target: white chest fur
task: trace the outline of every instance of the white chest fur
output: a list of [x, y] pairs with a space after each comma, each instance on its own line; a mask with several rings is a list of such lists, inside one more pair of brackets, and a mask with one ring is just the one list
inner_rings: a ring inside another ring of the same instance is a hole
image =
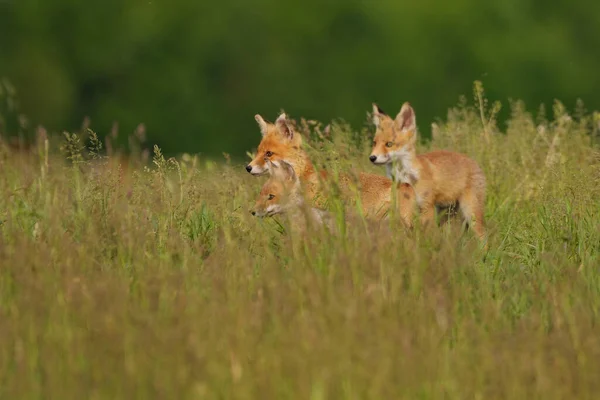
[[412, 184], [416, 181], [414, 174], [412, 174], [410, 170], [405, 169], [400, 165], [394, 165], [388, 164], [386, 166], [387, 172], [387, 176], [395, 182], [399, 183], [403, 183]]
[[419, 172], [415, 165], [414, 166], [413, 158], [410, 154], [402, 150], [401, 150], [391, 155], [392, 162], [386, 165], [387, 176], [395, 182], [405, 183], [413, 185], [419, 180]]

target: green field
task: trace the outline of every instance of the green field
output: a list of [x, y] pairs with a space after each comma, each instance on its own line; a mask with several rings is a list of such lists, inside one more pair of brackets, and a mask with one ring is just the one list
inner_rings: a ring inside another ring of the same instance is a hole
[[[157, 148], [143, 165], [143, 156], [134, 154], [126, 168], [117, 169], [88, 132], [45, 141], [43, 134], [31, 149], [18, 152], [6, 145], [0, 147], [0, 393], [2, 399], [488, 399], [598, 399], [600, 388], [600, 156], [596, 146], [600, 117], [580, 110], [568, 115], [560, 102], [545, 113], [527, 113], [519, 102], [514, 103], [508, 126], [495, 126], [494, 107], [476, 99], [476, 106], [458, 105], [433, 130], [433, 140], [419, 143], [420, 151], [442, 148], [466, 153], [480, 163], [488, 180], [486, 213], [490, 250], [484, 255], [473, 235], [455, 223], [427, 230], [406, 231], [394, 215], [382, 222], [363, 220], [352, 205], [330, 201], [342, 233], [336, 237], [317, 230], [301, 237], [283, 218], [258, 220], [248, 212], [266, 178], [247, 175], [243, 162], [225, 161], [218, 163], [189, 155], [166, 161]], [[315, 164], [331, 170], [385, 172], [367, 161], [373, 131], [351, 132], [342, 124], [334, 125], [331, 138], [320, 139], [315, 126], [296, 119]], [[429, 126], [415, 110], [419, 127]]]

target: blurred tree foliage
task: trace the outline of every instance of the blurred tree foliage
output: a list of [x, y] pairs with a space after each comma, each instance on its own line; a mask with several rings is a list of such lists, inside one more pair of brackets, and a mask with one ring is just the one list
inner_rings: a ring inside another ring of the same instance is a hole
[[185, 151], [216, 155], [226, 152], [238, 157], [256, 146], [260, 134], [252, 116], [257, 112], [272, 120], [282, 108], [294, 117], [304, 116], [325, 121], [341, 117], [360, 129], [374, 100], [390, 113], [396, 113], [403, 101], [410, 101], [417, 110], [419, 128], [426, 133], [435, 117], [444, 117], [447, 108], [455, 104], [460, 94], [470, 94], [472, 81], [482, 79], [490, 97], [505, 102], [510, 97], [524, 99], [531, 109], [559, 98], [571, 107], [579, 97], [591, 108], [600, 106], [600, 33], [600, 2], [577, 0], [509, 0], [493, 1], [465, 0], [377, 1], [267, 0], [87, 0], [0, 0], [0, 76], [7, 76], [17, 89], [21, 108], [35, 124], [42, 123], [53, 130], [77, 128], [85, 116], [91, 117], [93, 129], [106, 134], [115, 120], [123, 133], [131, 133], [140, 121], [146, 124], [150, 142], [159, 144], [166, 153]]

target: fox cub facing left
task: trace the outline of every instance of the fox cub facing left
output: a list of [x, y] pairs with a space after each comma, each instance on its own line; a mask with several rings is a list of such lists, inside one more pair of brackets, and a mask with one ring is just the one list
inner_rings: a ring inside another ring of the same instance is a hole
[[334, 231], [334, 221], [329, 212], [310, 206], [306, 204], [300, 180], [296, 174], [292, 165], [285, 161], [281, 161], [277, 164], [267, 160], [267, 166], [270, 176], [261, 189], [260, 193], [253, 210], [251, 211], [252, 215], [260, 217], [268, 217], [281, 214], [286, 214], [292, 218], [292, 223], [303, 228], [306, 223], [318, 226], [326, 225], [330, 231]]
[[[485, 239], [484, 211], [486, 180], [483, 171], [475, 161], [463, 154], [447, 151], [434, 151], [417, 155], [416, 151], [417, 131], [415, 114], [413, 109], [407, 101], [402, 107], [395, 119], [385, 114], [377, 105], [373, 103], [373, 119], [376, 129], [370, 161], [377, 165], [385, 165], [388, 176], [401, 185], [411, 185], [414, 189], [415, 195], [408, 201], [401, 202], [401, 215], [410, 216], [416, 204], [420, 210], [421, 222], [426, 224], [434, 219], [436, 207], [443, 207], [458, 203], [458, 207], [467, 223], [481, 240]], [[411, 227], [411, 218], [405, 218], [405, 222]]]

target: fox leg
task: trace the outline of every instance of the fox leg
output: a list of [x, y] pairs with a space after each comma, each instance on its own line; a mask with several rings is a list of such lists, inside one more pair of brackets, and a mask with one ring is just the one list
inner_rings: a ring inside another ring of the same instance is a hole
[[466, 222], [473, 230], [475, 234], [481, 241], [485, 241], [485, 228], [483, 204], [479, 199], [472, 191], [468, 191], [459, 199], [460, 209]]
[[414, 211], [416, 203], [416, 197], [414, 189], [410, 184], [404, 183], [400, 183], [398, 186], [398, 196], [400, 215], [403, 221], [408, 228], [413, 228], [413, 221]]
[[435, 215], [435, 208], [433, 204], [429, 204], [431, 205], [424, 205], [421, 207], [420, 220], [422, 226], [428, 226], [433, 223]]
[[420, 221], [422, 226], [428, 226], [434, 222], [435, 216], [435, 203], [432, 195], [431, 197], [427, 191], [422, 197], [423, 197], [420, 203]]

